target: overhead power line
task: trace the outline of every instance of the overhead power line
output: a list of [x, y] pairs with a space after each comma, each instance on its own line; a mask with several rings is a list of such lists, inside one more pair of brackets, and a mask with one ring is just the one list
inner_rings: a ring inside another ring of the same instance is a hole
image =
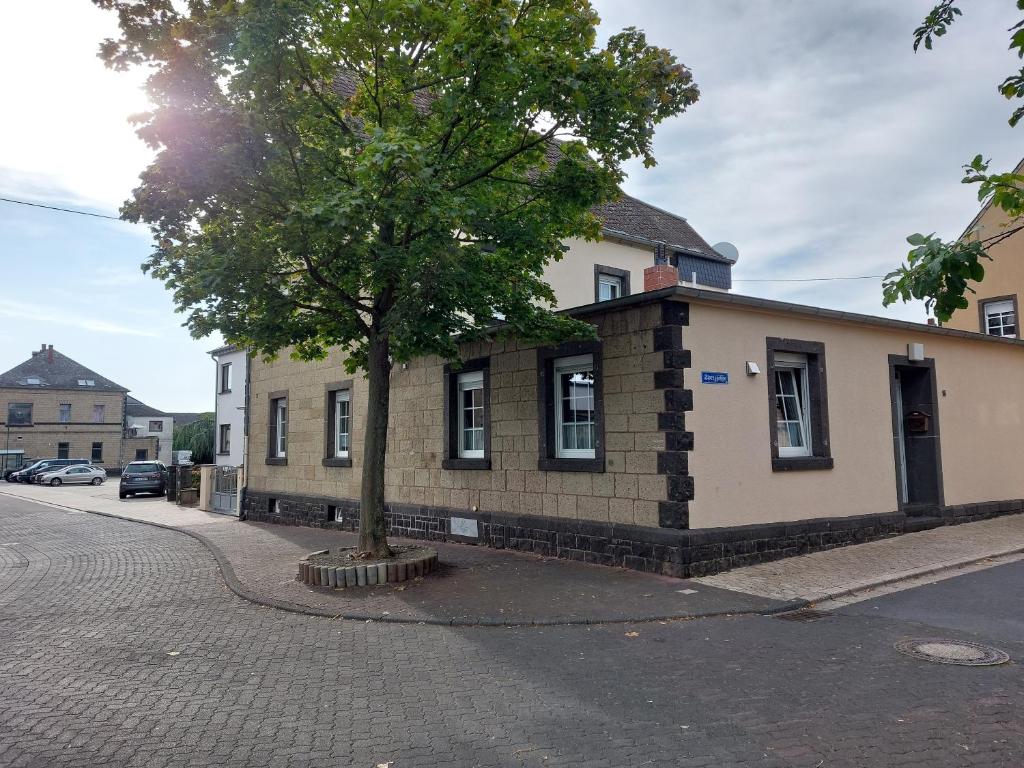
[[[866, 276], [832, 277], [798, 278], [734, 278], [732, 282], [814, 282], [852, 280], [881, 279], [885, 275], [868, 275]], [[118, 221], [122, 221], [119, 217], [110, 215], [36, 203], [4, 197], [0, 197], [0, 202], [22, 205], [73, 214]]]
[[61, 212], [105, 219], [121, 221], [119, 217], [110, 215], [91, 212], [36, 203], [22, 200], [0, 197], [0, 202], [23, 205]]
[[883, 279], [885, 275], [867, 275], [869, 276], [829, 277], [801, 278], [786, 278], [740, 279], [734, 278], [731, 282], [814, 282], [829, 281], [852, 280]]

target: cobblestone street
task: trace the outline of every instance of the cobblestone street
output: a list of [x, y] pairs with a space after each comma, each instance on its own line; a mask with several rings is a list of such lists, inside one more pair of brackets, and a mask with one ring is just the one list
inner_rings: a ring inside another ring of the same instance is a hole
[[[199, 542], [173, 531], [46, 507], [4, 497], [0, 504], [0, 764], [24, 766], [302, 766], [656, 766], [1019, 766], [1024, 758], [1024, 676], [1018, 663], [982, 668], [930, 664], [895, 653], [892, 643], [907, 635], [986, 640], [975, 631], [942, 629], [875, 612], [844, 612], [806, 623], [754, 616], [651, 623], [527, 628], [454, 628], [345, 621], [297, 615], [256, 606], [230, 593], [212, 556]], [[1014, 659], [1024, 658], [1024, 641], [1003, 637], [997, 644]]]

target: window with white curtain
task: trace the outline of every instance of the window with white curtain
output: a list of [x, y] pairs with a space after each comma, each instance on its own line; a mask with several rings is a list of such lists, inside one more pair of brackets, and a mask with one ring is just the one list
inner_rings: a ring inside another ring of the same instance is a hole
[[484, 420], [484, 375], [483, 370], [460, 373], [457, 378], [458, 428], [458, 457], [463, 458], [484, 458], [485, 427]]
[[775, 375], [776, 422], [779, 457], [812, 456], [810, 413], [808, 397], [808, 361], [806, 355], [779, 352], [775, 356], [774, 377]]
[[337, 390], [334, 394], [334, 458], [349, 458], [351, 449], [351, 390]]
[[595, 458], [596, 435], [595, 382], [593, 354], [555, 359], [553, 366], [553, 377], [555, 413], [555, 453], [558, 458]]

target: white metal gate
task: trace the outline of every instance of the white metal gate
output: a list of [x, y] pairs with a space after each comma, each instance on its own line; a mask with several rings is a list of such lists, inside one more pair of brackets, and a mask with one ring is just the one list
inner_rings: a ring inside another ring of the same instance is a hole
[[213, 490], [211, 499], [213, 511], [220, 513], [237, 515], [237, 498], [238, 468], [230, 466], [215, 466], [214, 471], [214, 477]]

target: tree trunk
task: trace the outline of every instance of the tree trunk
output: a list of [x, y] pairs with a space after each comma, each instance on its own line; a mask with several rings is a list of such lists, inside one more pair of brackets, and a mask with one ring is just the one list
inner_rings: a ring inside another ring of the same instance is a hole
[[389, 414], [390, 376], [389, 342], [386, 336], [373, 335], [369, 340], [367, 369], [368, 377], [368, 399], [363, 461], [360, 508], [359, 551], [377, 557], [386, 557], [392, 554], [387, 542], [384, 512], [384, 486], [387, 438]]

